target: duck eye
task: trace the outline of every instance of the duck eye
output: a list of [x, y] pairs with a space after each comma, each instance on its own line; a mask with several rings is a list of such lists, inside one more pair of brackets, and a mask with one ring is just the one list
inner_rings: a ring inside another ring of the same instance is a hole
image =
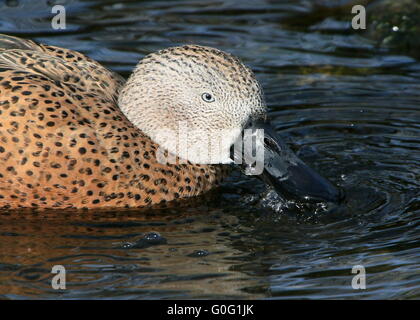
[[203, 93], [202, 95], [202, 99], [206, 102], [211, 102], [215, 101], [214, 97], [209, 93]]

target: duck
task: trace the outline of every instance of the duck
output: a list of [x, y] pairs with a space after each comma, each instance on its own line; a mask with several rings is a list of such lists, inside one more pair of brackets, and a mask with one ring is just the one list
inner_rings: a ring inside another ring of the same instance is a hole
[[[258, 176], [282, 195], [324, 201], [338, 201], [340, 193], [336, 187], [300, 160], [279, 137], [268, 121], [266, 104], [262, 88], [251, 69], [243, 64], [238, 57], [215, 48], [191, 44], [163, 49], [149, 54], [140, 60], [127, 80], [83, 54], [75, 51], [7, 35], [0, 35], [0, 208], [12, 210], [25, 208], [48, 209], [143, 208], [199, 196], [218, 186], [229, 174], [236, 163], [231, 157], [237, 158], [242, 171], [252, 168], [247, 162], [256, 151], [256, 147], [235, 148], [247, 129], [261, 143], [264, 154]], [[214, 136], [218, 138], [211, 148]], [[181, 130], [185, 135], [181, 140]]]

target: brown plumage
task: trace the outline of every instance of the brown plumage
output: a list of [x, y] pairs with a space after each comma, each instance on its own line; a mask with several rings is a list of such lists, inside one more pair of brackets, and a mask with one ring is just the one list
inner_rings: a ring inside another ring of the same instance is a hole
[[[163, 164], [156, 160], [157, 144], [139, 128], [140, 124], [129, 121], [118, 105], [118, 99], [124, 83], [122, 78], [81, 53], [0, 34], [0, 207], [12, 209], [21, 208], [83, 208], [144, 207], [176, 199], [197, 196], [216, 186], [228, 172], [226, 165], [193, 164], [189, 161], [182, 164]], [[235, 58], [218, 50], [199, 46], [185, 46], [164, 50], [147, 58], [142, 63], [158, 68], [154, 74], [164, 77], [165, 69], [159, 59], [175, 62], [168, 66], [173, 69], [178, 61], [194, 65], [197, 59], [217, 77], [231, 85], [227, 96], [240, 95], [244, 85], [248, 88], [238, 100], [249, 99], [258, 101], [260, 108], [264, 107], [259, 86], [250, 70], [245, 67]], [[228, 126], [243, 125], [246, 119], [232, 108], [236, 123]], [[136, 113], [141, 118], [148, 109], [153, 109], [135, 98], [132, 102], [145, 106]], [[146, 76], [152, 74], [154, 69], [143, 69]], [[214, 113], [206, 113], [206, 120], [211, 121]], [[130, 79], [127, 88], [134, 86], [137, 82]], [[131, 93], [135, 94], [138, 89], [134, 88]], [[188, 65], [182, 68], [188, 71]], [[203, 78], [204, 70], [199, 76]]]

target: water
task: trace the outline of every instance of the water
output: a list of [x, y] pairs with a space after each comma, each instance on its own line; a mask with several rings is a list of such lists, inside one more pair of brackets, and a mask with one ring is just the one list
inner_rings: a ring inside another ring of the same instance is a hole
[[[158, 49], [185, 43], [197, 43], [216, 47], [239, 55], [255, 71], [265, 90], [273, 123], [301, 158], [346, 191], [347, 199], [341, 206], [334, 208], [301, 208], [290, 213], [282, 210], [274, 196], [257, 180], [235, 173], [219, 190], [185, 208], [122, 212], [63, 212], [43, 214], [22, 212], [0, 218], [0, 297], [8, 299], [69, 298], [163, 299], [170, 298], [350, 298], [420, 299], [419, 212], [420, 208], [420, 63], [414, 57], [374, 46], [372, 42], [349, 28], [349, 24], [328, 1], [262, 1], [256, 6], [254, 1], [234, 0], [164, 1], [9, 1], [0, 2], [0, 32], [33, 38], [37, 41], [81, 51], [126, 77], [141, 56]], [[67, 30], [51, 30], [51, 4], [64, 4], [67, 12]], [[67, 272], [67, 290], [52, 290], [52, 265], [65, 265]], [[356, 265], [364, 265], [367, 276], [367, 290], [353, 290], [351, 268]], [[345, 7], [351, 1], [336, 1], [335, 6]]]

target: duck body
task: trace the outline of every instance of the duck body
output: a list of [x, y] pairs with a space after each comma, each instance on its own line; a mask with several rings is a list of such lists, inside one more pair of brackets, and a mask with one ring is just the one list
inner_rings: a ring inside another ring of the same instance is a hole
[[[127, 81], [80, 53], [71, 50], [39, 44], [32, 41], [0, 34], [0, 208], [7, 209], [31, 208], [38, 209], [62, 209], [137, 208], [165, 204], [170, 201], [198, 196], [217, 186], [228, 173], [231, 163], [241, 164], [247, 174], [257, 175], [284, 196], [304, 200], [340, 201], [341, 194], [332, 184], [309, 167], [292, 152], [276, 133], [267, 120], [267, 110], [262, 89], [253, 72], [234, 56], [214, 48], [195, 45], [167, 48], [148, 55], [140, 61]], [[246, 137], [247, 127], [252, 132]]]
[[34, 42], [0, 34], [0, 207], [9, 209], [28, 208], [48, 209], [53, 208], [102, 208], [143, 207], [182, 198], [197, 196], [216, 186], [228, 172], [227, 166], [222, 165], [183, 163], [165, 164], [158, 161], [156, 157], [158, 145], [125, 117], [118, 105], [118, 95], [125, 81], [118, 75], [108, 70], [95, 61], [75, 51], [46, 45], [39, 45]]

